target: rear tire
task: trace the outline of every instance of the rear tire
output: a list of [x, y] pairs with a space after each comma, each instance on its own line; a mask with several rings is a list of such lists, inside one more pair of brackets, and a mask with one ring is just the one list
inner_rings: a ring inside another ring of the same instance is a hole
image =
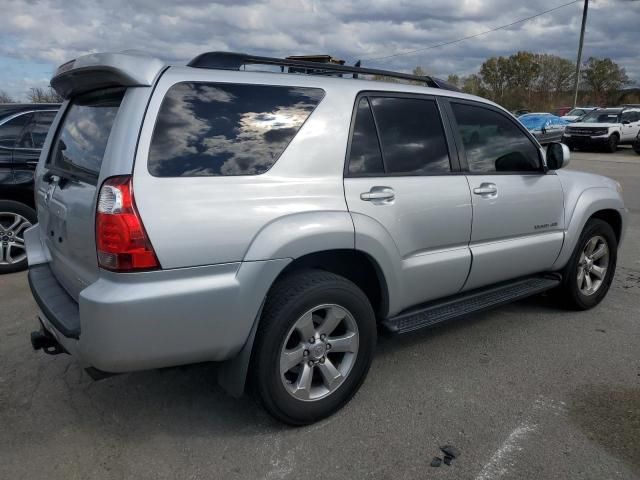
[[257, 333], [250, 369], [254, 391], [267, 411], [278, 420], [291, 425], [307, 425], [335, 413], [350, 400], [364, 381], [372, 361], [376, 342], [376, 324], [374, 312], [367, 297], [355, 284], [343, 277], [320, 270], [306, 270], [293, 273], [276, 283], [268, 294]]
[[27, 268], [26, 248], [24, 244], [24, 230], [37, 222], [36, 212], [30, 207], [26, 205], [15, 201], [7, 200], [0, 200], [0, 274], [17, 272]]
[[614, 134], [612, 134], [609, 138], [607, 142], [606, 149], [609, 153], [615, 153], [617, 150], [619, 139], [618, 135]]
[[570, 259], [563, 272], [563, 282], [557, 293], [564, 304], [569, 308], [577, 310], [586, 310], [592, 308], [601, 302], [609, 290], [615, 271], [617, 260], [617, 242], [615, 234], [611, 226], [602, 220], [592, 218], [586, 224]]

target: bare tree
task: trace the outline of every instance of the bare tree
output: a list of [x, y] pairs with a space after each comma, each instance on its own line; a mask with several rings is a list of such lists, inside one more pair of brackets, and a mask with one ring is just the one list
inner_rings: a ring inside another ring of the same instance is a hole
[[632, 83], [626, 73], [625, 69], [609, 58], [602, 59], [591, 57], [587, 61], [582, 73], [583, 80], [585, 85], [589, 90], [591, 95], [591, 101], [600, 104], [607, 103], [614, 100], [619, 94], [621, 88]]
[[0, 90], [0, 103], [15, 103], [15, 101], [6, 91], [2, 90]]
[[63, 99], [53, 88], [49, 86], [48, 88], [36, 87], [32, 87], [27, 95], [29, 102], [34, 103], [60, 103]]

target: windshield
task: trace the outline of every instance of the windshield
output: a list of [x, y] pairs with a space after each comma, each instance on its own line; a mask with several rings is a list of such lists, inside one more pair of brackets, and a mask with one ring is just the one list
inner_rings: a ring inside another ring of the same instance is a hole
[[615, 112], [608, 112], [594, 111], [589, 113], [582, 118], [582, 123], [620, 123], [620, 114]]
[[583, 110], [579, 109], [573, 109], [566, 114], [566, 116], [580, 116], [584, 114], [585, 113]]

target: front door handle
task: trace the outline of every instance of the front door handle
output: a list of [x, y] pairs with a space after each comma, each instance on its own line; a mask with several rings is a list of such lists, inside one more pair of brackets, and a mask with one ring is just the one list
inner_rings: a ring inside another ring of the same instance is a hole
[[360, 199], [364, 201], [371, 201], [375, 203], [389, 203], [395, 199], [395, 193], [393, 189], [389, 187], [379, 186], [373, 186], [369, 192], [365, 192], [360, 194]]
[[492, 196], [497, 194], [497, 188], [495, 184], [491, 183], [483, 183], [478, 187], [473, 189], [473, 193], [477, 195], [486, 196]]

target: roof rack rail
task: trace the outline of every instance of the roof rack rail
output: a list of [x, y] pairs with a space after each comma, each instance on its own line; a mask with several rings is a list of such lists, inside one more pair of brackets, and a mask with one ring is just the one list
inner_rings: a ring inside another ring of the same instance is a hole
[[386, 70], [363, 68], [359, 66], [360, 62], [357, 62], [356, 66], [348, 66], [330, 63], [296, 60], [298, 59], [255, 56], [241, 53], [216, 51], [203, 53], [192, 59], [187, 65], [194, 68], [213, 69], [238, 70], [243, 66], [250, 65], [271, 65], [280, 66], [283, 72], [285, 67], [289, 68], [293, 67], [296, 73], [301, 73], [301, 68], [306, 73], [320, 75], [351, 74], [357, 79], [359, 74], [376, 75], [390, 78], [421, 82], [430, 87], [456, 91], [460, 91], [458, 88], [442, 80], [428, 76], [421, 76]]

